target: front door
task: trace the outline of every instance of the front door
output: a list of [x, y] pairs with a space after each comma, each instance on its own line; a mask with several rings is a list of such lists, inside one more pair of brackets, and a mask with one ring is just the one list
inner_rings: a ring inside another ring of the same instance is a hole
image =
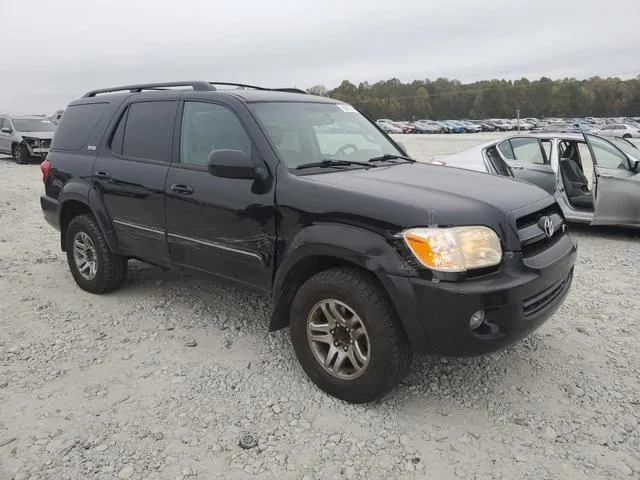
[[93, 174], [94, 182], [114, 226], [119, 244], [125, 254], [158, 265], [169, 265], [169, 257], [166, 234], [164, 186], [171, 158], [172, 137], [178, 101], [143, 101], [131, 103], [120, 116], [94, 164]]
[[513, 137], [499, 143], [496, 148], [503, 158], [511, 167], [515, 176], [520, 179], [527, 181], [542, 188], [551, 194], [554, 194], [556, 182], [555, 174], [550, 165], [549, 159], [539, 139], [532, 137]]
[[252, 158], [257, 166], [264, 161], [240, 119], [227, 105], [187, 100], [183, 105], [179, 148], [168, 173], [165, 188], [168, 239], [172, 263], [185, 266], [234, 280], [262, 290], [270, 289], [275, 241], [274, 192], [272, 179], [267, 181], [213, 177], [207, 169], [210, 153], [217, 149], [242, 150]]
[[8, 118], [0, 117], [0, 154], [1, 153], [11, 154], [11, 134], [7, 132], [2, 132], [2, 128], [11, 129], [11, 124]]
[[631, 163], [627, 155], [610, 142], [597, 136], [584, 134], [594, 161], [595, 182], [594, 193], [594, 201], [595, 209], [591, 225], [631, 225], [636, 226], [640, 225], [640, 173], [633, 171]]

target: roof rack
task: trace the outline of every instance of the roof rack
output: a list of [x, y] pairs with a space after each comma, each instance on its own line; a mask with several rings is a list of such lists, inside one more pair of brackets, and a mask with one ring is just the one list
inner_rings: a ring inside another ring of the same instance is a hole
[[301, 89], [295, 88], [270, 88], [258, 86], [248, 84], [229, 82], [208, 82], [212, 85], [230, 86], [234, 86], [243, 88], [247, 88], [265, 91], [277, 91], [293, 93], [298, 93], [307, 94], [309, 93]]
[[86, 93], [82, 98], [87, 98], [94, 97], [99, 94], [108, 93], [123, 92], [127, 91], [131, 93], [138, 93], [144, 90], [165, 90], [170, 87], [190, 87], [195, 91], [209, 91], [216, 90], [214, 86], [211, 83], [203, 81], [183, 81], [181, 82], [167, 82], [159, 83], [139, 84], [115, 87], [110, 88], [93, 90]]
[[84, 94], [82, 98], [87, 98], [94, 97], [100, 94], [121, 92], [138, 93], [147, 90], [156, 91], [161, 90], [165, 90], [171, 87], [190, 87], [195, 91], [216, 91], [215, 85], [226, 86], [233, 86], [243, 88], [247, 88], [265, 91], [279, 91], [283, 92], [307, 94], [305, 90], [294, 88], [268, 88], [248, 84], [228, 82], [185, 81], [181, 82], [168, 82], [130, 85], [93, 90]]

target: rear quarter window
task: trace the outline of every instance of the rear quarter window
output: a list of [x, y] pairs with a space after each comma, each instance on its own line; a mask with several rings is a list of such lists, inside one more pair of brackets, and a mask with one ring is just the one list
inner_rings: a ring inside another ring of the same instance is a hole
[[54, 150], [59, 150], [76, 151], [81, 149], [85, 144], [89, 136], [106, 110], [108, 103], [89, 103], [91, 104], [70, 105], [65, 111], [61, 118], [54, 135], [51, 147]]

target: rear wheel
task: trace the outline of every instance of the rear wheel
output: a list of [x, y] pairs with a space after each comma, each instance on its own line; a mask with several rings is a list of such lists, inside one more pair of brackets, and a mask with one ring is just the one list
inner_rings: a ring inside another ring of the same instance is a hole
[[352, 403], [363, 403], [377, 399], [400, 382], [408, 372], [411, 359], [411, 351], [406, 336], [388, 299], [375, 280], [357, 270], [346, 268], [336, 268], [318, 273], [305, 282], [297, 292], [292, 305], [290, 317], [290, 333], [295, 352], [304, 371], [319, 388], [336, 397]]
[[12, 156], [16, 164], [26, 164], [29, 160], [29, 153], [25, 145], [19, 144], [15, 144], [12, 148]]
[[126, 277], [128, 263], [126, 258], [112, 253], [109, 249], [94, 216], [89, 214], [75, 216], [69, 224], [66, 230], [65, 244], [69, 268], [77, 284], [83, 289], [92, 293], [105, 293], [119, 288]]

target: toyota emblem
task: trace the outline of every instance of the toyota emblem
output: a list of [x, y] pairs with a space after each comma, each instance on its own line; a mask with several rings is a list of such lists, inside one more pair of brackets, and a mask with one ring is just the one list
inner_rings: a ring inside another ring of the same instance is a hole
[[555, 230], [553, 222], [551, 218], [552, 217], [546, 217], [543, 222], [542, 226], [545, 233], [547, 237], [551, 237], [553, 235]]

